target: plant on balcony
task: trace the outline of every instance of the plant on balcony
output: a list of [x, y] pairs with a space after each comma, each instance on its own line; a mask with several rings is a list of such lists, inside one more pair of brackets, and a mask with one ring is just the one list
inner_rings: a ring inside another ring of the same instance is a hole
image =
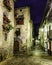
[[10, 4], [10, 0], [3, 0], [3, 3], [8, 10], [11, 11], [11, 9], [12, 9]]
[[11, 22], [5, 14], [3, 14], [3, 26], [2, 24], [4, 34], [5, 36], [5, 40], [7, 40], [7, 36], [11, 29], [12, 31], [13, 27], [10, 23]]

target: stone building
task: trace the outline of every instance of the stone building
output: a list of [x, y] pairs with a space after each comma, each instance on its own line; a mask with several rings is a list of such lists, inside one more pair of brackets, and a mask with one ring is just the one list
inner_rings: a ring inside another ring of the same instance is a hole
[[0, 59], [2, 59], [3, 60], [12, 56], [16, 53], [17, 55], [19, 52], [23, 52], [21, 53], [26, 52], [27, 52], [28, 54], [29, 50], [31, 50], [32, 42], [32, 22], [30, 18], [30, 8], [28, 7], [24, 7], [16, 9], [15, 14], [15, 18], [14, 15], [14, 1], [12, 0], [1, 0], [0, 3]]
[[20, 7], [22, 8], [17, 8], [15, 11], [15, 32], [17, 32], [18, 34], [15, 33], [15, 37], [16, 35], [15, 39], [17, 37], [19, 36], [22, 42], [20, 43], [19, 44], [19, 51], [23, 51], [23, 50], [27, 52], [31, 49], [32, 43], [32, 22], [30, 18], [30, 8], [28, 7]]
[[[0, 0], [0, 55], [1, 55], [6, 58], [8, 58], [8, 57], [13, 55], [13, 51], [14, 37], [14, 1], [12, 0]], [[1, 51], [2, 51], [2, 52], [1, 53]]]
[[41, 40], [41, 44], [44, 49], [44, 50], [48, 52], [48, 54], [52, 55], [52, 2], [50, 2], [49, 7], [49, 9], [45, 17], [43, 18], [45, 18], [44, 21], [39, 30], [39, 36]]

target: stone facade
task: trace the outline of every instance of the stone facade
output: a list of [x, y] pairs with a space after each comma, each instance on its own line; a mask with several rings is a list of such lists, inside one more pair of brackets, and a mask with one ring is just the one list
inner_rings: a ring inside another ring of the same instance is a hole
[[[24, 7], [16, 9], [15, 14], [17, 14], [16, 18], [17, 17], [21, 15], [25, 16], [24, 17], [24, 21], [23, 19], [24, 22], [23, 23], [19, 23], [16, 25], [15, 23], [15, 30], [18, 29], [20, 29], [20, 35], [19, 35], [22, 42], [22, 45], [19, 44], [20, 47], [19, 50], [22, 50], [21, 46], [22, 47], [26, 48], [26, 51], [30, 49], [32, 44], [32, 22], [30, 18], [30, 8], [28, 7]], [[15, 21], [16, 23], [16, 20]]]
[[[6, 0], [1, 0], [0, 3], [0, 56], [2, 60], [3, 60], [12, 56], [13, 56], [15, 43], [17, 43], [15, 41], [16, 33], [15, 35], [16, 30], [20, 29], [20, 36], [17, 37], [19, 38], [18, 41], [20, 38], [19, 45], [19, 51], [24, 51], [29, 52], [30, 48], [31, 50], [32, 42], [32, 22], [30, 18], [30, 8], [28, 7], [24, 7], [20, 8], [15, 11], [18, 15], [16, 16], [21, 15], [22, 15], [22, 19], [20, 19], [20, 21], [23, 20], [23, 23], [18, 23], [16, 26], [16, 20], [14, 18], [14, 1], [12, 0], [8, 0], [4, 1]], [[20, 12], [22, 9], [22, 13]], [[17, 44], [16, 48], [18, 46]], [[23, 16], [22, 14], [23, 12]], [[24, 20], [23, 18], [24, 16]], [[6, 2], [7, 2], [7, 3], [6, 4]], [[17, 18], [17, 20], [18, 20], [18, 19]], [[19, 24], [19, 25], [18, 26], [18, 24]], [[18, 33], [17, 32], [17, 34], [18, 34]], [[17, 39], [17, 38], [16, 37], [16, 39]], [[21, 43], [22, 43], [22, 44], [21, 45]], [[17, 52], [18, 52], [18, 51], [17, 50]]]
[[5, 13], [7, 16], [8, 20], [12, 21], [10, 23], [10, 24], [13, 28], [14, 26], [14, 1], [13, 0], [9, 0], [10, 2], [11, 11], [8, 11], [7, 7], [5, 6], [3, 2], [5, 0], [1, 0], [0, 3], [0, 49], [1, 47], [0, 52], [3, 51], [1, 54], [3, 54], [3, 56], [7, 56], [4, 58], [7, 58], [13, 55], [13, 49], [14, 37], [14, 29], [10, 30], [8, 34], [7, 35], [7, 40], [5, 40], [5, 34], [4, 36], [3, 26], [2, 28], [4, 20], [3, 19], [3, 14]]

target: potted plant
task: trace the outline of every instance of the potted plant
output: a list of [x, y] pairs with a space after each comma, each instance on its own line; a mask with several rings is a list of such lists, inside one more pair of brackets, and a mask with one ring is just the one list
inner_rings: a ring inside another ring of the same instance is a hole
[[3, 0], [3, 3], [8, 10], [11, 11], [11, 9], [12, 9], [10, 4], [10, 0]]
[[3, 26], [2, 24], [4, 34], [5, 36], [5, 40], [7, 40], [7, 36], [11, 29], [12, 31], [13, 27], [10, 23], [11, 22], [5, 14], [3, 14]]

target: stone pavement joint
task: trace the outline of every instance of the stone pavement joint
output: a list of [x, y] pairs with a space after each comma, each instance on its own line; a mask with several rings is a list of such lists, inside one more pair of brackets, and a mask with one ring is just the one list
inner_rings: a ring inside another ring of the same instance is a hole
[[13, 57], [0, 63], [0, 65], [52, 65], [52, 58], [51, 60], [48, 58], [51, 58], [52, 56], [51, 57], [47, 56], [49, 57], [42, 57], [31, 56], [27, 57], [29, 56], [25, 57], [26, 56], [22, 57], [24, 56], [15, 56], [17, 57]]

